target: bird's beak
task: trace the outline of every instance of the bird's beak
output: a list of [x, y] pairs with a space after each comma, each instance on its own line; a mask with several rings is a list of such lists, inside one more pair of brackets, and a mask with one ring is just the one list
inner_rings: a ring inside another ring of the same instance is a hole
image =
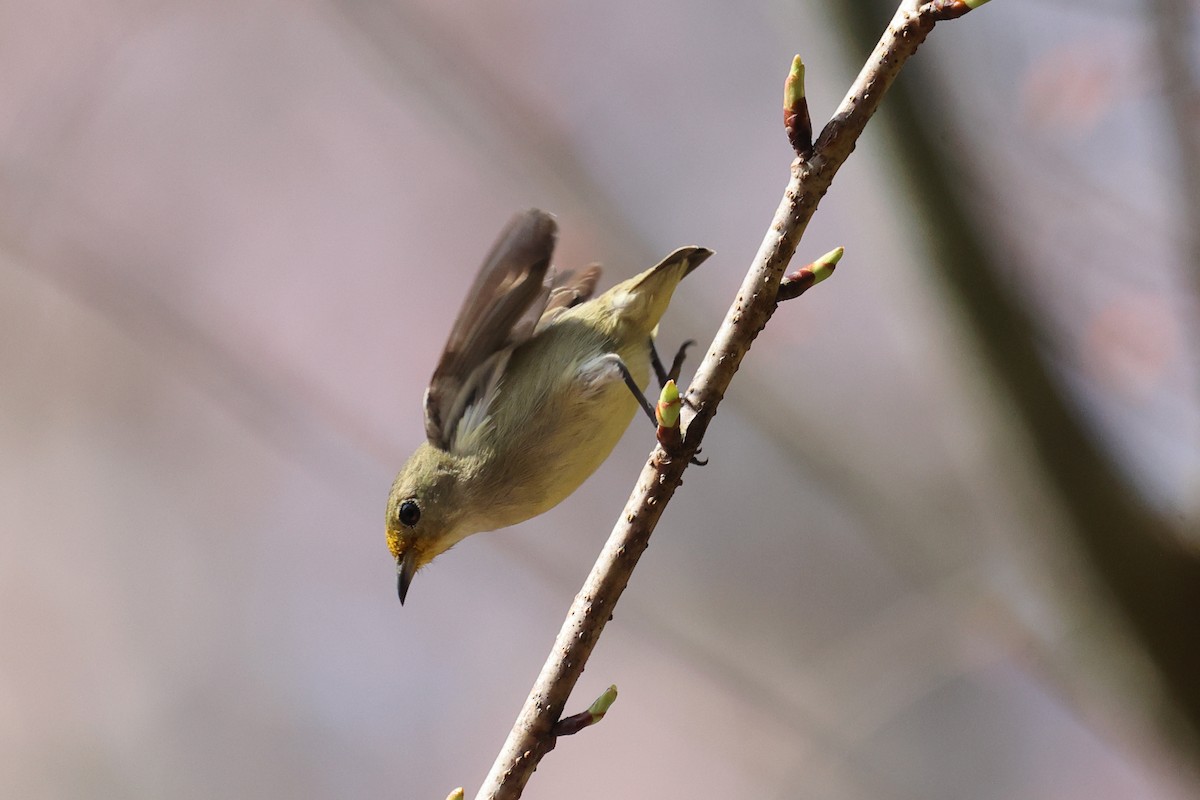
[[397, 570], [398, 578], [398, 596], [401, 604], [403, 605], [413, 576], [416, 571], [416, 563], [414, 551], [410, 548], [404, 554], [398, 562]]

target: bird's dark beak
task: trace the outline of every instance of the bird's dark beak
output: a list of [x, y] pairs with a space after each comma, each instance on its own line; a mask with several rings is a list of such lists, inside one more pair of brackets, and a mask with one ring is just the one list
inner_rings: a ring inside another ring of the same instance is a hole
[[398, 595], [401, 605], [403, 605], [413, 576], [416, 570], [416, 565], [415, 556], [412, 550], [407, 550], [398, 562], [397, 572], [398, 576]]

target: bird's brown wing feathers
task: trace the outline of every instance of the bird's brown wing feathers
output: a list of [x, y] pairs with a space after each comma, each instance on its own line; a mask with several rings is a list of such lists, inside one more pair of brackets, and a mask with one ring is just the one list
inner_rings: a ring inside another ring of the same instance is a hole
[[572, 271], [553, 275], [551, 288], [544, 308], [535, 320], [534, 333], [543, 329], [552, 322], [564, 311], [590, 299], [601, 274], [601, 267], [597, 264], [592, 264], [578, 271]]
[[471, 434], [486, 416], [486, 409], [497, 388], [512, 349], [533, 335], [548, 319], [590, 297], [599, 276], [599, 268], [593, 265], [576, 274], [567, 273], [558, 278], [549, 264], [557, 237], [557, 224], [552, 216], [535, 208], [515, 215], [503, 230], [483, 264], [456, 319], [425, 396], [425, 427], [429, 442], [447, 452], [471, 438]]

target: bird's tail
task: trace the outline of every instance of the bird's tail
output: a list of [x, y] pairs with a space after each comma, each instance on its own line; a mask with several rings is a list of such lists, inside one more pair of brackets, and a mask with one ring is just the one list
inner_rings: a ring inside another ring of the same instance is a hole
[[669, 269], [678, 264], [682, 264], [684, 269], [680, 279], [687, 276], [712, 255], [713, 251], [703, 247], [695, 246], [685, 246], [674, 251], [663, 259], [659, 264], [652, 268], [649, 272], [656, 272], [663, 269]]
[[690, 246], [680, 248], [668, 255], [657, 265], [609, 290], [611, 307], [617, 313], [622, 325], [635, 325], [648, 335], [657, 325], [671, 299], [674, 290], [678, 283], [711, 255], [712, 251], [702, 247]]

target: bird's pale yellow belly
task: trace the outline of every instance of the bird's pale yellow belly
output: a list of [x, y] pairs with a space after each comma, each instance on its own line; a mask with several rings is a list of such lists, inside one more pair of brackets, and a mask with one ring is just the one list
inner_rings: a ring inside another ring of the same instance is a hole
[[[489, 461], [496, 469], [486, 482], [492, 487], [488, 527], [502, 527], [518, 523], [551, 509], [575, 491], [607, 459], [640, 407], [618, 372], [599, 383], [589, 382], [578, 364], [565, 375], [543, 376], [542, 391], [525, 397], [527, 406], [505, 408], [502, 412], [515, 434], [506, 438], [509, 451]], [[620, 356], [640, 386], [645, 387], [649, 371], [649, 346], [626, 347]], [[519, 398], [502, 396], [501, 405], [518, 402]], [[512, 365], [520, 371], [532, 365], [519, 363]], [[647, 440], [650, 444], [651, 426], [646, 423]], [[592, 351], [596, 356], [605, 353], [601, 347]], [[518, 471], [511, 466], [522, 465]]]

